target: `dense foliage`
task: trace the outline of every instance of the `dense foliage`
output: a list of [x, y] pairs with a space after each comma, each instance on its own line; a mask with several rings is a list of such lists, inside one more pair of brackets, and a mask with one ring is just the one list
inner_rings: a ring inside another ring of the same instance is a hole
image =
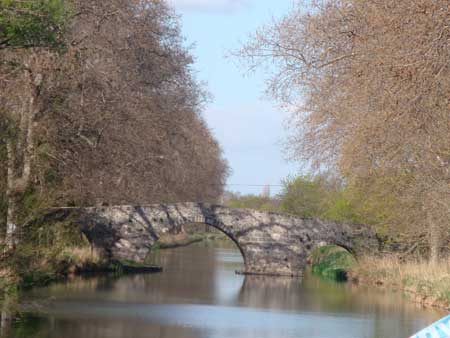
[[327, 245], [318, 248], [314, 250], [310, 258], [311, 259], [312, 271], [313, 273], [326, 279], [337, 281], [346, 281], [348, 277], [347, 275], [350, 269], [356, 265], [356, 260], [348, 251], [341, 247], [331, 245]]
[[58, 46], [63, 38], [64, 29], [66, 25], [68, 16], [70, 9], [65, 0], [24, 0], [20, 1], [14, 0], [0, 0], [0, 48], [16, 47], [27, 48], [33, 47]]
[[227, 193], [225, 196], [225, 204], [230, 207], [233, 208], [254, 209], [269, 212], [275, 212], [279, 211], [279, 200], [275, 199], [268, 196], [250, 195], [243, 195], [236, 193]]
[[353, 223], [367, 223], [369, 219], [364, 219], [358, 212], [358, 207], [356, 203], [349, 198], [349, 193], [345, 186], [337, 179], [324, 175], [310, 176], [301, 176], [285, 180], [283, 190], [280, 196], [280, 208], [283, 212], [287, 212], [305, 217], [313, 217]]
[[105, 2], [85, 0], [0, 0], [0, 224], [8, 246], [21, 248], [17, 252], [34, 252], [38, 249], [50, 248], [53, 256], [65, 246], [83, 242], [68, 224], [34, 226], [28, 221], [44, 208], [62, 206], [86, 206], [110, 204], [139, 204], [184, 201], [215, 201], [221, 194], [228, 169], [219, 145], [210, 132], [201, 114], [208, 95], [197, 81], [191, 67], [193, 60], [182, 38], [177, 16], [162, 0], [114, 0]]

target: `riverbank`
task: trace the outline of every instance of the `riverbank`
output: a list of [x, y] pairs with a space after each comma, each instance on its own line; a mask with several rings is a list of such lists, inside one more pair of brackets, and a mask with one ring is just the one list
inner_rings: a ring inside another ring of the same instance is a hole
[[[76, 276], [106, 273], [124, 274], [161, 272], [163, 268], [150, 264], [138, 264], [126, 261], [109, 260], [85, 242], [82, 247], [68, 247], [38, 248], [32, 245], [22, 245], [19, 249], [10, 254], [4, 253], [0, 262], [0, 299], [2, 294], [13, 294], [18, 291], [38, 287], [46, 286], [52, 283], [69, 280]], [[213, 242], [223, 239], [224, 233], [206, 232], [190, 233], [182, 232], [178, 234], [169, 234], [160, 238], [154, 247], [154, 250], [182, 247], [201, 242]]]
[[155, 246], [156, 249], [170, 249], [180, 247], [189, 246], [189, 245], [201, 242], [228, 242], [229, 238], [225, 234], [220, 231], [209, 226], [205, 226], [204, 224], [189, 224], [185, 226], [183, 231], [177, 234], [167, 234], [160, 237]]
[[70, 247], [60, 251], [56, 254], [45, 250], [37, 251], [32, 255], [27, 254], [27, 250], [23, 250], [10, 255], [6, 255], [1, 261], [0, 268], [0, 300], [3, 295], [14, 294], [19, 291], [39, 287], [46, 286], [52, 283], [66, 281], [78, 276], [104, 273], [125, 274], [162, 272], [162, 267], [144, 264], [138, 264], [131, 262], [105, 259], [98, 251], [89, 247]]
[[346, 281], [358, 286], [373, 286], [390, 290], [403, 292], [410, 300], [426, 307], [434, 307], [444, 309], [450, 309], [450, 261], [445, 261], [435, 264], [431, 264], [425, 261], [406, 261], [394, 256], [374, 257], [363, 257], [357, 260], [346, 250], [338, 246], [330, 245], [317, 248], [312, 254], [309, 260], [312, 272], [316, 275], [324, 279], [340, 282]]
[[431, 264], [427, 262], [405, 262], [396, 257], [364, 257], [348, 270], [348, 275], [349, 281], [358, 285], [369, 285], [389, 289], [402, 291], [407, 295], [409, 299], [425, 307], [435, 307], [443, 309], [450, 309], [450, 261], [442, 261], [436, 264]]
[[161, 236], [156, 244], [156, 247], [162, 249], [168, 249], [186, 246], [202, 241], [206, 238], [201, 234], [189, 234], [183, 232], [174, 235], [170, 234]]

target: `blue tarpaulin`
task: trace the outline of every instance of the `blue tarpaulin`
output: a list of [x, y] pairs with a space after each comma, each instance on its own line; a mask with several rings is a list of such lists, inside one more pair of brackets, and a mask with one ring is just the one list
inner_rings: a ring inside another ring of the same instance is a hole
[[444, 318], [425, 329], [416, 334], [409, 338], [450, 338], [450, 314], [449, 316]]

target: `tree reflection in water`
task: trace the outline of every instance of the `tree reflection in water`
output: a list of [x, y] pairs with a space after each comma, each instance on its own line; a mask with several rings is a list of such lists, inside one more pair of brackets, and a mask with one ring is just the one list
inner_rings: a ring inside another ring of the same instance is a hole
[[165, 269], [162, 274], [115, 276], [106, 276], [91, 278], [80, 278], [65, 284], [56, 284], [44, 289], [35, 289], [25, 295], [22, 301], [39, 303], [39, 308], [27, 309], [26, 314], [8, 330], [7, 311], [1, 337], [16, 338], [80, 338], [229, 338], [328, 338], [332, 336], [338, 338], [404, 338], [438, 318], [441, 313], [418, 309], [415, 305], [402, 299], [401, 295], [353, 287], [349, 285], [325, 282], [307, 274], [304, 280], [282, 277], [244, 276], [236, 275], [235, 270], [241, 269], [242, 261], [239, 251], [198, 245], [161, 252], [159, 259]]

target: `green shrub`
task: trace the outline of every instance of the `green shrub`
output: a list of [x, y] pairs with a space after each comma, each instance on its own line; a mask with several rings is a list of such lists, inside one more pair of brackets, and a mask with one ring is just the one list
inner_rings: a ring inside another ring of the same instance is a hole
[[275, 199], [270, 197], [253, 195], [241, 195], [233, 194], [229, 200], [226, 203], [227, 206], [233, 208], [249, 209], [253, 209], [268, 212], [279, 212], [278, 201]]
[[330, 245], [328, 246], [323, 246], [316, 249], [311, 256], [312, 268], [313, 273], [327, 279], [338, 281], [347, 281], [347, 272], [356, 262], [355, 258], [348, 251], [341, 247]]
[[69, 11], [68, 10], [67, 1], [61, 0], [0, 0], [0, 47], [10, 46], [11, 47], [59, 47], [62, 42]]

